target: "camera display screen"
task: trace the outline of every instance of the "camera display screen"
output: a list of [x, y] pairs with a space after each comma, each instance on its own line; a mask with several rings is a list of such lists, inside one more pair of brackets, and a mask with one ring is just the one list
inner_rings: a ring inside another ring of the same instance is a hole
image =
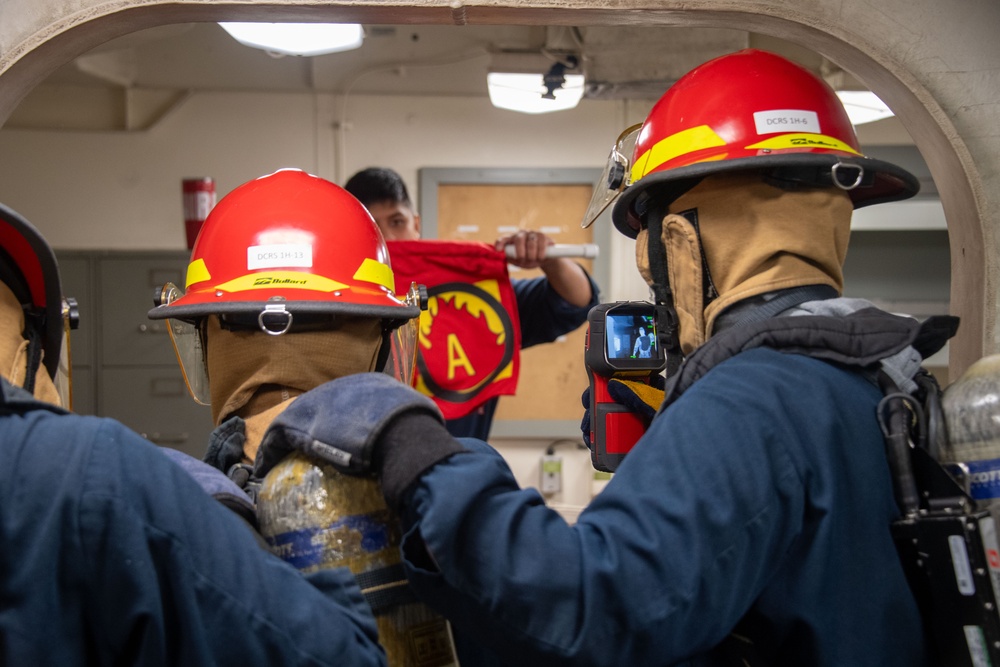
[[663, 359], [663, 355], [656, 338], [653, 313], [650, 309], [616, 308], [608, 311], [606, 315], [606, 355], [609, 360]]

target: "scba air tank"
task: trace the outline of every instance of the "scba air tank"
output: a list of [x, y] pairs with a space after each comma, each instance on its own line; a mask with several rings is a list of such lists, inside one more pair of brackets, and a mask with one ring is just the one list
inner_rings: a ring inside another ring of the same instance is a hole
[[386, 504], [376, 480], [343, 475], [330, 466], [313, 460], [300, 453], [294, 453], [285, 458], [267, 474], [260, 489], [257, 508], [260, 531], [276, 553], [289, 563], [306, 572], [335, 567], [347, 567], [353, 572], [376, 616], [380, 642], [385, 649], [390, 667], [450, 667], [458, 664], [449, 624], [445, 619], [412, 596], [403, 573], [400, 552], [400, 530], [398, 521]]
[[978, 360], [955, 382], [944, 391], [942, 403], [948, 434], [947, 442], [941, 454], [941, 462], [960, 479], [965, 479], [971, 496], [976, 500], [992, 507], [995, 515], [1000, 511], [1000, 355], [991, 355]]

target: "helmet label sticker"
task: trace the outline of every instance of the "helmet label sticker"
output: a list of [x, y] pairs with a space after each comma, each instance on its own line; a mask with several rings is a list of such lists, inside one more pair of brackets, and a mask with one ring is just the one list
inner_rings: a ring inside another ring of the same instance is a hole
[[308, 244], [275, 244], [267, 245], [251, 246], [247, 248], [247, 270], [253, 270], [265, 268], [290, 267], [301, 267], [308, 268], [313, 266], [312, 247]]
[[773, 110], [756, 112], [753, 114], [757, 135], [784, 132], [798, 132], [821, 133], [820, 123], [816, 112], [805, 110]]

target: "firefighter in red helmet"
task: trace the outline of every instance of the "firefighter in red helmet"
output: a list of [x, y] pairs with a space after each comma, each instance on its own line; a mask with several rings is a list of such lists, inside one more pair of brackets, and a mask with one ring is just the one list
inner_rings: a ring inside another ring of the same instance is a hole
[[612, 216], [619, 231], [634, 238], [649, 199], [672, 201], [709, 175], [765, 170], [769, 178], [783, 184], [817, 188], [835, 187], [846, 191], [854, 207], [908, 198], [917, 193], [918, 184], [912, 175], [897, 166], [863, 156], [853, 127], [842, 104], [827, 84], [800, 66], [770, 53], [750, 49], [709, 62], [695, 69], [667, 91], [636, 130], [633, 158], [629, 170], [629, 184]]
[[260, 547], [259, 536], [246, 524], [254, 522], [253, 509], [245, 493], [218, 471], [178, 451], [158, 447], [114, 420], [74, 414], [59, 405], [58, 378], [66, 370], [64, 334], [76, 318], [69, 299], [63, 299], [55, 255], [38, 230], [15, 212], [0, 205], [0, 564], [0, 664], [84, 666], [110, 664], [153, 665], [347, 665], [385, 667], [385, 654], [379, 645], [375, 620], [350, 573], [328, 572], [308, 578]]
[[[815, 297], [822, 285], [826, 296], [841, 294], [852, 209], [912, 197], [920, 187], [915, 177], [895, 165], [864, 156], [843, 105], [827, 84], [801, 66], [771, 53], [749, 49], [708, 62], [694, 69], [668, 90], [633, 134], [634, 152], [625, 177], [607, 185], [609, 190], [621, 189], [611, 216], [618, 231], [637, 240], [638, 268], [660, 300], [673, 300], [678, 319], [680, 352], [688, 354], [710, 336], [720, 315], [731, 319], [748, 306], [747, 299], [795, 287], [803, 288], [768, 307], [773, 314], [807, 290]], [[650, 223], [668, 227], [657, 239], [646, 232]], [[597, 209], [593, 204], [584, 221], [593, 222]]]
[[[679, 79], [655, 105], [634, 140], [625, 132], [614, 145], [606, 189], [594, 194], [595, 211], [613, 202], [614, 225], [635, 242], [637, 266], [655, 295], [657, 335], [679, 360], [662, 392], [633, 392], [625, 381], [613, 395], [646, 419], [649, 426], [601, 492], [570, 526], [531, 489], [521, 489], [500, 457], [483, 444], [454, 441], [412, 393], [373, 374], [338, 379], [312, 392], [312, 402], [326, 411], [308, 430], [307, 440], [335, 451], [344, 471], [377, 475], [389, 503], [403, 516], [409, 581], [462, 631], [475, 635], [509, 665], [860, 665], [911, 667], [930, 663], [921, 617], [889, 528], [900, 515], [877, 413], [884, 387], [914, 388], [923, 357], [941, 348], [956, 322], [931, 335], [913, 318], [886, 313], [863, 300], [842, 297], [843, 269], [853, 208], [914, 195], [917, 179], [898, 167], [865, 157], [835, 93], [813, 73], [775, 54], [750, 49], [708, 61]], [[301, 447], [304, 438], [277, 422], [265, 436], [266, 447]], [[392, 407], [350, 417], [346, 397]]]
[[[195, 242], [184, 289], [165, 285], [148, 317], [173, 319], [170, 331], [192, 394], [210, 405], [217, 428], [210, 437], [205, 461], [227, 474], [255, 500], [262, 534], [279, 554], [305, 570], [349, 567], [355, 574], [374, 613], [390, 667], [414, 664], [420, 659], [416, 647], [434, 644], [436, 665], [447, 667], [454, 662], [450, 631], [445, 620], [408, 595], [399, 560], [399, 529], [374, 480], [348, 479], [311, 457], [290, 458], [270, 481], [255, 473], [265, 453], [259, 447], [264, 431], [314, 388], [331, 380], [376, 370], [396, 385], [408, 384], [415, 360], [417, 319], [425, 300], [416, 284], [404, 295], [396, 295], [390, 259], [382, 234], [366, 208], [343, 188], [300, 170], [286, 168], [243, 184], [225, 196], [209, 214]], [[367, 406], [358, 403], [352, 410], [363, 411]], [[303, 533], [316, 537], [303, 542]]]
[[401, 330], [412, 337], [421, 306], [418, 292], [397, 296], [386, 244], [369, 213], [356, 199], [335, 184], [297, 169], [284, 169], [240, 185], [221, 200], [209, 214], [193, 246], [184, 289], [165, 284], [150, 319], [172, 318], [170, 331], [189, 389], [197, 401], [211, 405], [217, 427], [233, 417], [239, 418], [228, 427], [242, 431], [238, 447], [232, 438], [213, 438], [209, 451], [210, 462], [226, 472], [235, 464], [252, 465], [263, 429], [292, 399], [320, 383], [351, 373], [385, 369], [390, 362], [403, 375], [412, 364], [393, 356], [393, 333]]

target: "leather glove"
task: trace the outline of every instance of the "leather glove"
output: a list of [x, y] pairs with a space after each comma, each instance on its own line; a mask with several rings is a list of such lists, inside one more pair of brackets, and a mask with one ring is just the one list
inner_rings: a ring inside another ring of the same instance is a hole
[[[647, 423], [652, 420], [664, 400], [665, 390], [665, 380], [662, 375], [656, 374], [651, 377], [651, 385], [638, 380], [613, 378], [608, 381], [608, 393], [614, 400], [642, 417]], [[590, 402], [590, 393], [591, 389], [588, 385], [581, 398], [585, 413], [580, 425], [584, 442], [593, 454], [594, 448], [590, 438], [591, 425]]]
[[648, 384], [635, 380], [612, 378], [608, 384], [608, 393], [614, 400], [640, 415], [648, 422], [652, 420], [664, 400], [664, 378], [660, 375], [655, 375], [652, 380], [653, 384]]
[[371, 372], [342, 377], [323, 384], [297, 397], [270, 425], [264, 435], [254, 467], [255, 476], [262, 479], [273, 466], [292, 451], [299, 451], [330, 464], [341, 473], [358, 476], [381, 472], [373, 467], [373, 457], [376, 444], [390, 423], [403, 415], [422, 414], [432, 416], [439, 424], [444, 422], [438, 409], [430, 399], [384, 373]]

